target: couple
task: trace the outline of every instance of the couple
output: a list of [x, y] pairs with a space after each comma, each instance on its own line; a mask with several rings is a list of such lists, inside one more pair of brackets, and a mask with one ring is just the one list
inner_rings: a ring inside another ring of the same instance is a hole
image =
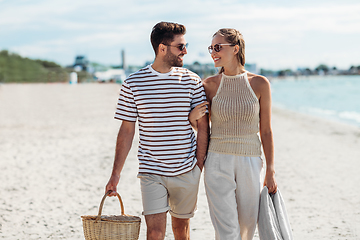
[[[175, 239], [190, 239], [189, 218], [193, 217], [196, 206], [200, 175], [205, 164], [205, 184], [211, 219], [215, 229], [216, 239], [226, 240], [241, 239], [245, 240], [253, 238], [258, 216], [260, 192], [260, 174], [263, 164], [261, 157], [261, 143], [264, 150], [267, 166], [264, 184], [269, 188], [269, 192], [276, 192], [277, 188], [274, 176], [274, 150], [271, 126], [271, 101], [269, 81], [264, 77], [245, 71], [244, 39], [236, 29], [221, 29], [214, 34], [209, 51], [216, 67], [221, 67], [220, 73], [203, 81], [194, 73], [182, 67], [184, 54], [187, 54], [187, 44], [184, 37], [186, 30], [183, 25], [167, 22], [161, 22], [152, 27], [151, 42], [156, 56], [153, 64], [146, 67], [129, 76], [122, 85], [118, 102], [115, 119], [123, 120], [117, 138], [115, 158], [112, 173], [105, 190], [115, 192], [125, 160], [131, 147], [135, 130], [135, 124], [138, 119], [140, 140], [138, 152], [139, 168], [143, 207], [147, 228], [147, 239], [164, 239], [166, 227], [166, 214], [169, 210], [172, 217], [172, 227]], [[211, 136], [209, 132], [209, 112], [211, 119]], [[198, 131], [196, 136], [192, 127]], [[259, 131], [261, 142], [258, 136]]]

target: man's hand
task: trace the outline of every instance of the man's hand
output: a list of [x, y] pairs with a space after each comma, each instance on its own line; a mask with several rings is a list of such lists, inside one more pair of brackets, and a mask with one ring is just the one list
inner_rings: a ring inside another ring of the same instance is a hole
[[197, 161], [197, 165], [202, 172], [204, 164], [199, 162], [200, 161]]
[[106, 186], [106, 188], [105, 192], [112, 191], [109, 195], [110, 196], [116, 196], [117, 186], [119, 182], [120, 177], [115, 175], [112, 175], [109, 180]]
[[197, 145], [196, 154], [197, 164], [202, 171], [204, 163], [206, 157], [208, 145], [209, 135], [209, 123], [208, 114], [206, 113], [203, 117], [198, 120], [198, 126], [197, 141]]

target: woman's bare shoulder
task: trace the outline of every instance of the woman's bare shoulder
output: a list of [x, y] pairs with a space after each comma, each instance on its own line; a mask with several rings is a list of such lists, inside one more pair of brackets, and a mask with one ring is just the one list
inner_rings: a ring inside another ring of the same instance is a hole
[[220, 81], [221, 77], [221, 75], [220, 74], [216, 74], [218, 75], [211, 76], [203, 80], [203, 84], [205, 85], [209, 85], [216, 84]]
[[270, 85], [270, 81], [264, 76], [256, 74], [249, 72], [248, 73], [248, 79], [251, 84], [252, 85], [256, 85], [260, 87], [265, 87]]

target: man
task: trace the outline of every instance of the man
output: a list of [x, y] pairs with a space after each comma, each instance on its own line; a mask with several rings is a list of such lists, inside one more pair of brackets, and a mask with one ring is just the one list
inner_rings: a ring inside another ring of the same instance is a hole
[[115, 118], [123, 121], [122, 122], [117, 139], [114, 164], [112, 174], [105, 190], [115, 192], [125, 160], [131, 147], [135, 129], [135, 123], [138, 118], [140, 140], [138, 149], [139, 169], [143, 207], [147, 228], [147, 239], [165, 239], [166, 215], [169, 210], [172, 217], [172, 227], [175, 239], [190, 239], [189, 220], [195, 213], [198, 189], [200, 176], [207, 150], [209, 129], [207, 114], [198, 120], [198, 127], [197, 140], [188, 119], [188, 114], [195, 106], [204, 102], [206, 98], [200, 77], [183, 67], [183, 56], [187, 53], [187, 44], [184, 37], [186, 30], [184, 26], [176, 23], [160, 22], [153, 27], [151, 35], [151, 41], [156, 56], [153, 64], [148, 66], [129, 76], [122, 85]]

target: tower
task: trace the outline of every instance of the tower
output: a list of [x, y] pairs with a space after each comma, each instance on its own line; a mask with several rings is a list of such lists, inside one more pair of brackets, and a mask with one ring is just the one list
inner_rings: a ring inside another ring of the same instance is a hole
[[127, 67], [125, 59], [125, 52], [123, 48], [121, 51], [122, 66], [122, 67], [125, 71]]

